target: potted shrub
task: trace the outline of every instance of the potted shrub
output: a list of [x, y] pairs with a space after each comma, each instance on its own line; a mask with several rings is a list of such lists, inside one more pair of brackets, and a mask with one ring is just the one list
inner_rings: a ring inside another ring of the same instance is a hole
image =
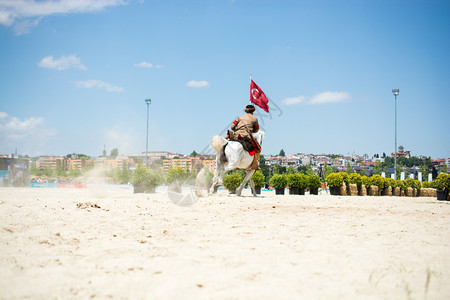
[[277, 195], [284, 195], [285, 188], [287, 184], [287, 179], [285, 175], [280, 174], [276, 174], [274, 175], [273, 175], [270, 181], [270, 184], [275, 188], [276, 194]]
[[[385, 194], [391, 196], [394, 194], [394, 190], [397, 186], [396, 184], [396, 180], [391, 178], [386, 178], [385, 183]], [[390, 188], [390, 193], [389, 191]]]
[[169, 187], [169, 190], [174, 192], [181, 193], [181, 191], [182, 185], [186, 177], [186, 173], [184, 169], [180, 167], [175, 167], [177, 168], [170, 168], [167, 173], [166, 178], [166, 183]]
[[385, 187], [385, 178], [380, 175], [377, 174], [372, 176], [372, 185], [374, 185], [378, 187], [378, 195], [381, 195]]
[[132, 177], [131, 182], [133, 185], [134, 193], [143, 193], [145, 192], [145, 188], [147, 177], [147, 169], [144, 165], [140, 164], [139, 164], [135, 171], [133, 173]]
[[430, 188], [431, 187], [430, 182], [426, 181], [423, 181], [422, 184], [422, 188]]
[[287, 175], [287, 184], [289, 187], [289, 193], [291, 194], [304, 195], [305, 193], [305, 189], [307, 185], [307, 179], [306, 175], [298, 173], [295, 173]]
[[406, 196], [411, 197], [413, 196], [414, 186], [414, 180], [411, 178], [406, 178], [404, 182], [405, 182], [406, 188], [407, 191]]
[[255, 190], [256, 194], [261, 194], [261, 189], [265, 184], [265, 177], [262, 172], [258, 170], [252, 176], [252, 178], [255, 184]]
[[362, 182], [361, 175], [357, 173], [351, 173], [349, 176], [349, 184], [355, 184], [357, 186], [358, 194], [359, 195], [361, 195], [361, 190]]
[[236, 189], [238, 188], [242, 181], [242, 178], [236, 173], [232, 173], [224, 177], [223, 182], [224, 187], [227, 188], [230, 194], [236, 194]]
[[308, 187], [310, 190], [310, 194], [317, 195], [318, 195], [318, 188], [319, 188], [321, 184], [320, 177], [317, 175], [313, 174], [313, 175], [308, 176]]
[[404, 196], [404, 192], [407, 188], [405, 182], [401, 180], [396, 180], [396, 184], [398, 189], [399, 189], [399, 196], [402, 196], [402, 193]]
[[433, 180], [432, 185], [435, 189], [436, 187], [437, 200], [447, 200], [448, 196], [448, 192], [450, 187], [450, 175], [444, 173], [440, 173], [434, 181]]
[[339, 174], [341, 173], [330, 173], [326, 178], [327, 185], [330, 187], [330, 194], [333, 195], [340, 195], [340, 189], [344, 182], [343, 177]]
[[162, 183], [162, 179], [160, 175], [154, 171], [147, 169], [144, 165], [140, 164], [134, 172], [132, 178], [132, 182], [134, 189], [134, 193], [151, 193], [155, 192], [155, 188]]
[[370, 186], [372, 185], [372, 179], [370, 177], [366, 176], [361, 176], [362, 184], [362, 186], [363, 184], [366, 190], [366, 193], [364, 194], [368, 195], [369, 193]]
[[345, 184], [345, 188], [344, 190], [346, 193], [346, 195], [350, 195], [349, 182], [349, 177], [348, 173], [344, 172], [341, 172], [339, 173], [342, 178], [343, 178], [343, 183]]
[[162, 176], [158, 173], [150, 169], [147, 172], [146, 191], [146, 193], [154, 193], [157, 186], [161, 185], [163, 180], [162, 181]]
[[415, 192], [415, 196], [417, 197], [421, 196], [420, 195], [421, 184], [419, 180], [414, 180], [413, 187], [414, 185]]

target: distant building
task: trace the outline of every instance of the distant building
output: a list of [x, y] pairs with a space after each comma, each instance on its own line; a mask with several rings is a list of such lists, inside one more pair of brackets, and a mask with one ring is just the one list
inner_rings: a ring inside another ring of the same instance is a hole
[[192, 171], [199, 172], [205, 165], [209, 171], [214, 171], [216, 166], [215, 160], [208, 159], [204, 159], [204, 160], [199, 157], [187, 157], [167, 159], [163, 159], [163, 169], [165, 173], [171, 168], [180, 167], [187, 171], [192, 172]]
[[55, 170], [58, 168], [62, 170], [66, 170], [67, 171], [73, 169], [78, 169], [80, 170], [85, 167], [90, 165], [94, 165], [94, 160], [86, 159], [81, 159], [75, 158], [77, 159], [68, 158], [60, 156], [40, 156], [36, 163], [36, 168], [40, 170], [50, 169], [51, 170]]
[[[402, 157], [410, 158], [410, 151], [404, 151], [404, 147], [402, 146], [400, 146], [398, 147], [397, 158]], [[391, 157], [393, 158], [395, 157], [395, 153], [391, 153]]]
[[36, 168], [40, 170], [50, 169], [52, 170], [56, 170], [57, 168], [64, 169], [65, 164], [64, 162], [65, 158], [61, 156], [40, 156], [36, 163]]

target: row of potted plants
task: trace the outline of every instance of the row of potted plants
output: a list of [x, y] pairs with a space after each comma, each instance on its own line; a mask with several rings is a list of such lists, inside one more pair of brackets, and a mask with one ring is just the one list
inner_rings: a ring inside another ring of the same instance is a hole
[[[236, 189], [239, 187], [242, 182], [243, 178], [237, 173], [235, 172], [230, 173], [230, 174], [225, 176], [223, 180], [223, 186], [232, 194], [236, 193]], [[265, 177], [261, 171], [256, 171], [252, 176], [252, 178], [255, 184], [256, 193], [259, 194], [261, 193], [261, 189], [265, 184]]]
[[[287, 174], [276, 174], [270, 178], [270, 185], [274, 187], [277, 194], [284, 194], [285, 188], [289, 186], [289, 193], [291, 194], [304, 195], [307, 188], [311, 190], [311, 194], [318, 194], [318, 189], [321, 184], [319, 176], [315, 175], [308, 176], [300, 173]], [[224, 177], [223, 182], [224, 187], [228, 189], [230, 193], [234, 193], [241, 183], [243, 178], [236, 173], [232, 173]], [[257, 194], [261, 194], [261, 189], [265, 184], [265, 177], [262, 172], [256, 171], [252, 177], [255, 184]]]
[[160, 185], [164, 182], [168, 185], [170, 190], [178, 192], [182, 192], [181, 191], [182, 184], [186, 177], [186, 173], [183, 169], [179, 167], [170, 169], [165, 176], [165, 181], [161, 174], [145, 167], [146, 165], [140, 164], [133, 173], [131, 181], [134, 187], [134, 193], [151, 193], [155, 192], [156, 187]]
[[437, 190], [438, 200], [446, 200], [448, 196], [448, 191], [450, 187], [450, 175], [443, 173], [439, 174], [435, 180], [429, 183], [425, 181], [422, 185], [419, 180], [415, 180], [411, 178], [408, 178], [404, 180], [396, 180], [389, 178], [385, 178], [380, 175], [374, 175], [370, 177], [359, 175], [361, 174], [355, 173], [347, 174], [346, 172], [330, 173], [326, 178], [327, 185], [330, 189], [330, 195], [343, 195], [342, 190], [344, 186], [348, 190], [343, 192], [348, 195], [352, 194], [349, 190], [352, 184], [356, 186], [358, 190], [358, 195], [362, 195], [362, 189], [365, 188], [367, 189], [376, 187], [377, 193], [379, 195], [388, 195], [388, 191], [391, 190], [391, 195], [394, 194], [394, 190], [398, 190], [400, 195], [410, 188], [413, 190], [415, 195], [419, 197], [421, 188], [434, 188]]
[[274, 187], [277, 195], [283, 195], [287, 186], [289, 189], [289, 194], [304, 195], [306, 189], [309, 189], [311, 194], [318, 195], [318, 189], [321, 184], [320, 177], [317, 175], [307, 175], [299, 173], [294, 173], [292, 174], [277, 174], [273, 175], [270, 181], [270, 185]]

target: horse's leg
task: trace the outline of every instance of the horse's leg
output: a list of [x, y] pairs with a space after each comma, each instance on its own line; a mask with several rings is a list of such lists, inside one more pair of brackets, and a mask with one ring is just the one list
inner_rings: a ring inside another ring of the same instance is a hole
[[255, 186], [255, 184], [252, 177], [250, 177], [250, 184], [252, 189], [252, 193], [255, 198], [257, 196]]
[[246, 170], [246, 175], [244, 179], [241, 184], [236, 191], [236, 195], [239, 196], [241, 195], [243, 189], [248, 181], [255, 172], [255, 170]]
[[221, 170], [222, 170], [222, 166], [217, 162], [216, 167], [214, 174], [212, 186], [211, 186], [209, 194], [211, 195], [217, 192], [217, 187], [219, 182]]

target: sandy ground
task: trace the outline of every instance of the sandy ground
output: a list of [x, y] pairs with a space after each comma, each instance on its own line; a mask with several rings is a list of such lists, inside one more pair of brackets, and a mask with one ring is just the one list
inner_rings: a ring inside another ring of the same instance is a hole
[[439, 202], [432, 198], [381, 197], [293, 196], [275, 196], [273, 192], [263, 192], [262, 196], [253, 199], [247, 189], [243, 197], [229, 196], [226, 191], [219, 191], [218, 196], [201, 198], [190, 207], [181, 207], [174, 204], [164, 190], [153, 194], [133, 194], [131, 189], [104, 188], [92, 189], [0, 189], [0, 299], [86, 299], [90, 298], [157, 299], [300, 299], [450, 299], [450, 202]]

